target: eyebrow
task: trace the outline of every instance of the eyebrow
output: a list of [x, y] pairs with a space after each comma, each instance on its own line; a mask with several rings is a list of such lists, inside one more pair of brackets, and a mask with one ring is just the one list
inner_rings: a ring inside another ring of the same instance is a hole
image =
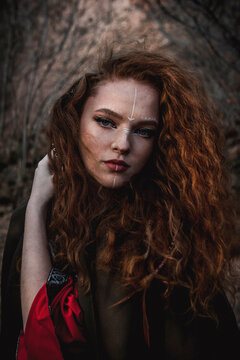
[[122, 120], [123, 118], [122, 116], [112, 110], [106, 108], [102, 108], [95, 111], [103, 112], [109, 115], [111, 115], [117, 118]]
[[[121, 120], [123, 119], [123, 115], [122, 117], [121, 115], [117, 113], [112, 110], [106, 108], [103, 108], [95, 110], [98, 112], [103, 112], [105, 113]], [[138, 123], [150, 125], [158, 126], [158, 122], [155, 120], [141, 120], [139, 121], [138, 122]]]

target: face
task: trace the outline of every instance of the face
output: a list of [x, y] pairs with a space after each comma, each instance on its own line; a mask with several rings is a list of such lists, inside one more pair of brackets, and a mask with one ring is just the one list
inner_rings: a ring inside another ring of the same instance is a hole
[[88, 98], [85, 103], [80, 121], [80, 151], [86, 169], [97, 182], [105, 187], [112, 188], [118, 188], [124, 186], [144, 168], [152, 152], [158, 125], [159, 111], [159, 96], [157, 91], [149, 85], [141, 83], [132, 79], [121, 80], [111, 81], [100, 84], [95, 95]]

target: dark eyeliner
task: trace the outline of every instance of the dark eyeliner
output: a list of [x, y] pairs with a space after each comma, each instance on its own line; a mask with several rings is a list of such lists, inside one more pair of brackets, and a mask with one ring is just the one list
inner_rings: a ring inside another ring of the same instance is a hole
[[[154, 136], [156, 132], [154, 129], [144, 128], [140, 128], [142, 129], [138, 129], [136, 130], [139, 135], [146, 138], [150, 138]], [[146, 135], [141, 134], [141, 130], [142, 131], [146, 133]]]
[[104, 126], [103, 123], [104, 121], [107, 122], [107, 123], [112, 125], [115, 126], [115, 123], [111, 120], [105, 117], [101, 116], [94, 116], [93, 118], [100, 126], [104, 127], [108, 127], [109, 126]]

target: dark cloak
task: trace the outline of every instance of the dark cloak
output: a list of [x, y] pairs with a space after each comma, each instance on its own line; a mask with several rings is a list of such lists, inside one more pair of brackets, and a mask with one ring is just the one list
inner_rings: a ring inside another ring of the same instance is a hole
[[[193, 317], [189, 310], [189, 298], [187, 290], [177, 286], [172, 293], [169, 306], [167, 308], [162, 296], [162, 285], [158, 280], [154, 280], [147, 292], [146, 301], [147, 316], [149, 321], [150, 349], [146, 344], [143, 331], [142, 306], [142, 294], [138, 293], [121, 305], [109, 309], [110, 305], [119, 300], [125, 295], [119, 284], [116, 276], [95, 270], [93, 266], [89, 266], [92, 282], [92, 290], [87, 295], [79, 293], [79, 303], [83, 310], [89, 345], [89, 352], [85, 359], [124, 360], [133, 359], [196, 360], [209, 359], [214, 360], [237, 359], [240, 355], [240, 334], [233, 311], [224, 292], [218, 293], [212, 301], [212, 305], [219, 319], [218, 325], [213, 319], [205, 317]], [[15, 359], [16, 348], [19, 334], [22, 328], [22, 322], [20, 298], [20, 275], [16, 266], [18, 260], [21, 256], [26, 206], [29, 199], [26, 199], [12, 214], [5, 244], [2, 266], [1, 295], [1, 352], [6, 360]], [[51, 211], [51, 202], [48, 215], [47, 222]]]

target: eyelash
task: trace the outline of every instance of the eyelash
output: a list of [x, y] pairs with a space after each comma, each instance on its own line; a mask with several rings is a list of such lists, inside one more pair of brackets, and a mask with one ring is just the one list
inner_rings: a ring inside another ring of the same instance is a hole
[[[102, 117], [95, 116], [94, 119], [100, 126], [105, 128], [109, 128], [111, 127], [116, 128], [116, 126], [114, 122], [106, 118]], [[139, 128], [141, 129], [136, 129], [135, 132], [136, 133], [145, 138], [150, 138], [154, 136], [155, 134], [155, 130], [147, 128]], [[105, 121], [105, 125], [103, 125], [103, 124]], [[107, 122], [108, 125], [106, 125]], [[112, 126], [109, 126], [110, 125]], [[146, 134], [143, 134], [144, 133]]]
[[110, 124], [114, 127], [116, 127], [116, 125], [110, 120], [106, 118], [102, 117], [100, 117], [96, 116], [95, 118], [94, 116], [94, 119], [100, 126], [105, 127], [110, 127], [108, 126], [103, 125], [103, 122]]

